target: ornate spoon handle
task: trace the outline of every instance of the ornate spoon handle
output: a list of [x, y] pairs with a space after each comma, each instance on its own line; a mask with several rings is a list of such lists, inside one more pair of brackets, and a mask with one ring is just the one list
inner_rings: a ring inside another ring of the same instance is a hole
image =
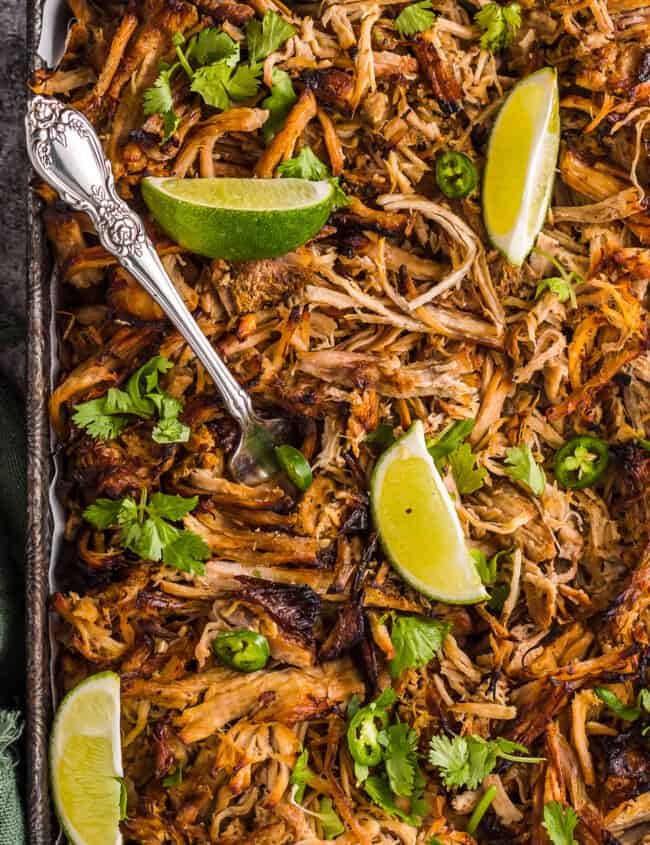
[[142, 221], [117, 194], [110, 163], [105, 157], [99, 140], [91, 124], [82, 114], [52, 98], [37, 96], [30, 103], [26, 120], [27, 148], [32, 165], [39, 175], [57, 191], [63, 200], [75, 208], [88, 214], [96, 229], [101, 243], [142, 286], [160, 306], [188, 343], [203, 364], [219, 390], [228, 411], [244, 429], [254, 420], [253, 408], [249, 397], [236, 381], [197, 324], [168, 276], [152, 243], [146, 233]]

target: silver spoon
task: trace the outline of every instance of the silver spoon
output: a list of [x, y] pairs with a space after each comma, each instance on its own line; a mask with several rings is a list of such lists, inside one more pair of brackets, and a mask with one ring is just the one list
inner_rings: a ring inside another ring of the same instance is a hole
[[285, 419], [263, 419], [256, 415], [249, 396], [239, 385], [197, 324], [167, 274], [141, 220], [116, 193], [110, 161], [106, 159], [94, 129], [84, 115], [53, 98], [35, 96], [29, 105], [26, 120], [27, 145], [29, 157], [36, 172], [58, 192], [62, 199], [73, 207], [88, 214], [96, 229], [101, 243], [138, 282], [159, 305], [187, 342], [214, 381], [227, 410], [241, 426], [241, 439], [230, 460], [230, 470], [235, 480], [251, 486], [260, 483], [279, 470], [272, 447], [288, 440], [290, 425]]

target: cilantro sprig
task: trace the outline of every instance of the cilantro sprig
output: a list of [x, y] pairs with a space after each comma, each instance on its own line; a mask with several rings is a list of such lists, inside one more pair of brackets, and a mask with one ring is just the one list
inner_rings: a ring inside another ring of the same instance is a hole
[[344, 833], [345, 828], [340, 818], [334, 808], [330, 796], [325, 796], [321, 799], [319, 816], [323, 833], [324, 840], [331, 840]]
[[392, 614], [392, 622], [391, 639], [395, 653], [388, 667], [392, 678], [398, 678], [404, 670], [426, 666], [436, 655], [441, 649], [445, 638], [449, 632], [450, 628], [449, 624], [441, 621], [419, 616], [402, 615]]
[[480, 46], [493, 53], [501, 51], [511, 45], [521, 25], [521, 8], [517, 2], [513, 2], [506, 6], [502, 6], [495, 2], [490, 2], [485, 5], [475, 14], [474, 19], [481, 31]]
[[331, 175], [329, 169], [326, 164], [319, 159], [313, 152], [309, 146], [304, 146], [300, 151], [298, 155], [280, 164], [277, 169], [280, 174], [285, 177], [298, 178], [302, 178], [314, 181], [327, 179]]
[[287, 72], [274, 66], [272, 73], [272, 83], [270, 93], [261, 103], [261, 107], [269, 111], [269, 115], [262, 129], [263, 137], [266, 143], [270, 142], [284, 124], [289, 113], [297, 101], [298, 97], [293, 87], [291, 78]]
[[284, 162], [278, 166], [278, 172], [281, 176], [289, 178], [301, 178], [313, 181], [328, 179], [334, 188], [333, 208], [338, 208], [348, 205], [350, 201], [340, 186], [338, 177], [332, 177], [330, 170], [313, 152], [309, 146], [305, 146], [300, 151], [298, 155]]
[[525, 443], [519, 446], [508, 448], [506, 452], [506, 463], [505, 472], [514, 480], [520, 482], [529, 488], [534, 495], [539, 496], [545, 491], [546, 477], [542, 466], [536, 462], [529, 444]]
[[491, 588], [490, 597], [487, 603], [488, 608], [496, 612], [500, 612], [509, 592], [508, 586], [504, 584], [497, 584], [498, 567], [498, 563], [501, 558], [509, 555], [513, 549], [498, 550], [491, 558], [487, 559], [484, 553], [479, 549], [471, 549], [470, 553], [482, 582], [485, 586]]
[[72, 418], [75, 424], [84, 429], [95, 439], [113, 439], [128, 425], [132, 416], [147, 419], [157, 418], [157, 422], [152, 431], [152, 439], [158, 443], [188, 442], [191, 430], [178, 419], [183, 407], [181, 403], [162, 390], [159, 385], [159, 375], [165, 373], [173, 367], [173, 363], [163, 356], [155, 356], [148, 361], [128, 379], [125, 390], [110, 388], [105, 396], [75, 406], [75, 412]]
[[185, 498], [180, 496], [155, 493], [150, 499], [143, 488], [139, 502], [130, 496], [116, 500], [101, 498], [83, 512], [84, 519], [101, 531], [114, 527], [120, 529], [120, 545], [145, 560], [160, 561], [167, 565], [192, 574], [203, 575], [205, 571], [203, 562], [210, 557], [210, 550], [204, 539], [194, 532], [176, 527], [172, 523], [180, 520], [198, 505], [198, 497]]
[[[305, 791], [310, 779], [316, 775], [308, 765], [309, 753], [307, 749], [303, 749], [297, 759], [288, 782], [292, 785], [291, 798], [294, 802], [302, 803]], [[320, 802], [320, 812], [313, 814], [319, 817], [323, 830], [324, 839], [332, 839], [344, 832], [345, 828], [334, 808], [330, 796], [324, 796]]]
[[561, 804], [557, 801], [550, 801], [545, 805], [543, 815], [543, 825], [554, 845], [579, 845], [573, 837], [573, 833], [578, 823], [578, 818], [575, 810], [571, 807], [563, 808]]
[[403, 9], [395, 20], [395, 27], [400, 34], [404, 37], [411, 36], [429, 29], [435, 21], [436, 16], [431, 4], [431, 0], [422, 0], [418, 2], [411, 3]]
[[[368, 796], [387, 813], [395, 816], [410, 824], [419, 825], [427, 809], [423, 796], [425, 780], [420, 768], [418, 758], [418, 734], [409, 725], [398, 720], [391, 722], [389, 710], [398, 698], [393, 689], [387, 687], [376, 700], [362, 708], [349, 708], [351, 719], [347, 734], [348, 748], [354, 760], [354, 769], [358, 784], [363, 786]], [[362, 763], [363, 759], [368, 759], [369, 765]]]
[[484, 484], [484, 480], [488, 473], [484, 467], [477, 465], [477, 457], [468, 443], [464, 443], [450, 454], [448, 459], [458, 491], [461, 495], [473, 493], [482, 488]]
[[495, 740], [487, 740], [475, 735], [465, 736], [434, 736], [430, 742], [429, 763], [438, 768], [444, 784], [449, 788], [453, 787], [475, 789], [494, 769], [499, 758], [520, 763], [535, 763], [542, 762], [544, 758], [525, 756], [529, 753], [525, 746], [500, 737]]
[[296, 31], [295, 27], [284, 20], [277, 12], [267, 11], [261, 21], [256, 18], [249, 22], [246, 29], [246, 39], [250, 64], [258, 63], [262, 61], [269, 55], [279, 49]]
[[618, 696], [610, 690], [604, 687], [595, 687], [593, 691], [596, 696], [619, 718], [625, 721], [632, 722], [636, 721], [643, 716], [650, 714], [650, 689], [641, 689], [634, 705], [625, 705]]
[[462, 495], [472, 493], [483, 487], [485, 478], [488, 474], [485, 468], [477, 465], [477, 457], [466, 440], [471, 433], [475, 425], [475, 420], [467, 419], [454, 422], [449, 426], [436, 438], [427, 442], [427, 447], [438, 468], [443, 469], [448, 463], [452, 471], [458, 492]]
[[147, 115], [159, 113], [163, 119], [163, 143], [167, 141], [176, 130], [179, 120], [174, 108], [172, 82], [177, 71], [182, 70], [190, 82], [190, 90], [199, 94], [207, 105], [223, 110], [230, 108], [231, 100], [242, 101], [253, 97], [259, 90], [262, 71], [262, 61], [272, 52], [278, 49], [297, 31], [276, 12], [267, 11], [262, 21], [255, 19], [248, 24], [246, 31], [248, 63], [240, 63], [240, 45], [226, 33], [215, 27], [206, 28], [187, 41], [181, 33], [176, 33], [173, 38], [177, 61], [172, 64], [162, 63], [153, 86], [144, 92], [144, 110]]

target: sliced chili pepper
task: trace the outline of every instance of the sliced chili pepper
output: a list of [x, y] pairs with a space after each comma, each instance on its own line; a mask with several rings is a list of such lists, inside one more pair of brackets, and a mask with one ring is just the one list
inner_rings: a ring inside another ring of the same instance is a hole
[[379, 741], [379, 732], [386, 728], [388, 723], [388, 714], [386, 710], [376, 708], [369, 706], [357, 711], [350, 722], [347, 734], [349, 751], [354, 760], [360, 765], [370, 767], [378, 764], [382, 758], [382, 748]]
[[270, 651], [267, 638], [255, 631], [244, 629], [221, 632], [212, 642], [212, 648], [217, 657], [228, 666], [240, 672], [253, 672], [264, 668], [270, 656]]
[[442, 192], [449, 198], [453, 199], [465, 197], [477, 186], [477, 172], [475, 166], [469, 157], [462, 153], [453, 151], [449, 151], [442, 154], [437, 158], [435, 171], [436, 180]]
[[555, 471], [556, 477], [561, 486], [568, 489], [583, 489], [596, 484], [604, 475], [609, 462], [609, 448], [605, 442], [596, 437], [588, 435], [581, 435], [573, 438], [565, 443], [557, 452], [555, 456]]
[[297, 449], [289, 445], [283, 445], [275, 448], [275, 452], [278, 462], [292, 483], [301, 490], [304, 491], [310, 486], [313, 480], [312, 471], [308, 462], [304, 455]]

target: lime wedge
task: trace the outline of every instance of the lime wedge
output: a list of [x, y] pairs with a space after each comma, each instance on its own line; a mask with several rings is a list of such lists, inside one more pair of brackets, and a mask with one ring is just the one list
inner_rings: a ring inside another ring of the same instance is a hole
[[73, 689], [61, 702], [54, 721], [50, 742], [50, 768], [54, 806], [61, 825], [71, 845], [118, 845], [123, 841], [119, 829], [121, 785], [117, 779], [122, 777], [120, 730], [120, 683], [118, 674], [105, 672], [91, 676]]
[[417, 420], [404, 436], [383, 453], [375, 467], [370, 486], [373, 517], [384, 551], [400, 575], [413, 587], [430, 598], [445, 602], [462, 604], [482, 601], [489, 598], [465, 544], [463, 532], [452, 500], [426, 447], [423, 424]]
[[560, 133], [559, 102], [557, 76], [554, 69], [544, 68], [519, 82], [510, 93], [499, 113], [490, 137], [482, 194], [484, 223], [491, 241], [513, 265], [520, 265], [531, 250], [544, 222], [551, 196], [558, 153]]
[[217, 178], [179, 179], [175, 178], [145, 178], [142, 182], [143, 197], [153, 216], [170, 238], [193, 252], [212, 258], [222, 258], [233, 261], [252, 260], [283, 255], [304, 243], [320, 231], [333, 208], [335, 191], [330, 182], [288, 178], [276, 179]]

